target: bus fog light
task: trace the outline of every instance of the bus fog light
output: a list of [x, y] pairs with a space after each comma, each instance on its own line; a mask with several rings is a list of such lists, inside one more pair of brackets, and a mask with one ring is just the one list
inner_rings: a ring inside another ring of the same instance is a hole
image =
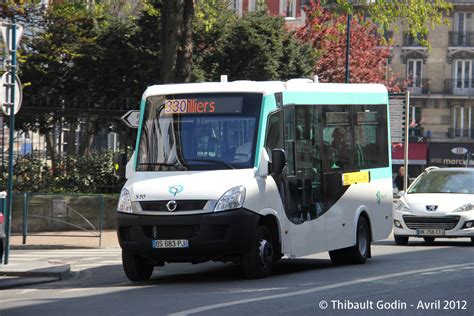
[[394, 220], [394, 226], [398, 228], [402, 228], [401, 222], [397, 220]]

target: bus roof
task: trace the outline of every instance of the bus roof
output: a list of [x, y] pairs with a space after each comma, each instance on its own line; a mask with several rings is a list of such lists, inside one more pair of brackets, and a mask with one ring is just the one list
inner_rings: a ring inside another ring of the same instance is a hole
[[385, 86], [381, 84], [374, 84], [358, 83], [354, 84], [336, 83], [313, 83], [311, 80], [297, 79], [295, 80], [290, 80], [285, 83], [285, 91], [290, 92], [314, 92], [337, 93], [387, 93], [387, 90]]
[[232, 92], [237, 92], [260, 93], [266, 95], [278, 92], [294, 92], [349, 93], [373, 93], [377, 94], [381, 93], [386, 94], [387, 90], [385, 86], [381, 84], [355, 84], [333, 83], [315, 83], [309, 79], [291, 79], [286, 82], [278, 81], [253, 81], [247, 80], [227, 82], [184, 83], [176, 84], [155, 85], [148, 87], [143, 96], [145, 98], [152, 95], [167, 95], [191, 93], [210, 93], [215, 92], [219, 93]]
[[145, 98], [151, 95], [166, 95], [190, 93], [223, 92], [238, 92], [261, 93], [265, 95], [277, 92], [281, 92], [285, 90], [284, 83], [279, 81], [235, 81], [231, 82], [217, 82], [195, 83], [174, 84], [156, 85], [148, 87], [144, 94]]

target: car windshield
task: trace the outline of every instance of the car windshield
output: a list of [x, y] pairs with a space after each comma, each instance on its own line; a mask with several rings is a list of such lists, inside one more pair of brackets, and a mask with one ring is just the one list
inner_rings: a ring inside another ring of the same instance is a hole
[[472, 172], [466, 171], [455, 171], [435, 170], [428, 173], [424, 174], [409, 188], [408, 193], [449, 193], [470, 194], [474, 194], [474, 177]]
[[147, 99], [144, 118], [140, 137], [136, 171], [168, 171], [229, 169], [250, 168], [254, 165], [257, 131], [260, 114], [262, 95], [253, 93], [211, 93], [206, 94], [197, 94], [152, 96]]

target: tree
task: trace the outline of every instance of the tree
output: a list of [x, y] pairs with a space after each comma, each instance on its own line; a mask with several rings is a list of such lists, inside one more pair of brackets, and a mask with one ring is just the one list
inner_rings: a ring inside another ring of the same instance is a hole
[[162, 45], [161, 48], [162, 52], [160, 80], [162, 83], [179, 82], [188, 82], [191, 80], [192, 66], [192, 54], [193, 48], [192, 33], [192, 29], [194, 14], [194, 0], [181, 0], [169, 1], [165, 0], [160, 3], [158, 7], [162, 13], [160, 16], [161, 20], [160, 36]]
[[[205, 25], [197, 28], [199, 32], [195, 37], [202, 41], [195, 43], [200, 57], [198, 67], [204, 71], [200, 72], [206, 80], [218, 80], [220, 75], [226, 74], [233, 80], [243, 79], [254, 80], [283, 80], [298, 77], [309, 76], [313, 67], [314, 58], [311, 46], [303, 43], [287, 30], [283, 18], [270, 16], [262, 11], [249, 14], [241, 18], [234, 17], [233, 19], [217, 18], [211, 28], [205, 33]], [[223, 17], [229, 16], [223, 10]]]
[[[346, 35], [346, 16], [342, 15], [338, 16], [321, 6], [320, 2], [311, 1], [307, 12], [307, 20], [305, 26], [299, 29], [297, 33], [300, 38], [305, 41], [312, 44], [313, 48], [317, 51], [317, 60], [315, 68], [315, 72], [323, 82], [344, 82], [345, 76]], [[377, 33], [375, 27], [368, 22], [364, 22], [360, 15], [353, 18], [351, 33], [350, 62], [350, 82], [354, 83], [367, 82], [385, 83], [390, 89], [396, 89], [394, 82], [395, 78], [391, 75], [387, 73], [387, 67], [386, 62], [390, 53], [388, 47], [382, 45], [382, 39]]]
[[[395, 1], [389, 0], [384, 0], [370, 1], [368, 5], [361, 5], [359, 1], [343, 0], [337, 0], [336, 10], [337, 12], [362, 14], [369, 17], [377, 25], [380, 30], [393, 29], [396, 31], [401, 25], [403, 31], [412, 35], [413, 37], [418, 39], [421, 44], [429, 47], [429, 43], [426, 39], [430, 29], [433, 29], [435, 25], [449, 24], [449, 13], [453, 6], [452, 4], [444, 0], [399, 0]], [[333, 2], [328, 0], [321, 1], [326, 4]], [[356, 5], [351, 4], [356, 2]]]

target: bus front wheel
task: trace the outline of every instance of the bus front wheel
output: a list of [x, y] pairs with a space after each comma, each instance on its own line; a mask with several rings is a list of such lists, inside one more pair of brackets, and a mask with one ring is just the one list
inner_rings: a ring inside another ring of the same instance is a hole
[[151, 276], [153, 272], [154, 266], [145, 262], [144, 259], [138, 256], [130, 254], [122, 250], [122, 261], [124, 272], [128, 279], [135, 282], [148, 280]]
[[364, 217], [360, 217], [357, 226], [356, 245], [346, 248], [330, 251], [329, 252], [330, 257], [333, 263], [337, 265], [346, 264], [363, 264], [369, 258], [370, 254], [370, 242], [371, 238], [369, 225], [367, 221]]
[[274, 260], [274, 249], [271, 231], [265, 226], [261, 225], [257, 227], [254, 239], [250, 250], [242, 256], [242, 259], [241, 263], [245, 278], [263, 278], [268, 276], [271, 272]]

